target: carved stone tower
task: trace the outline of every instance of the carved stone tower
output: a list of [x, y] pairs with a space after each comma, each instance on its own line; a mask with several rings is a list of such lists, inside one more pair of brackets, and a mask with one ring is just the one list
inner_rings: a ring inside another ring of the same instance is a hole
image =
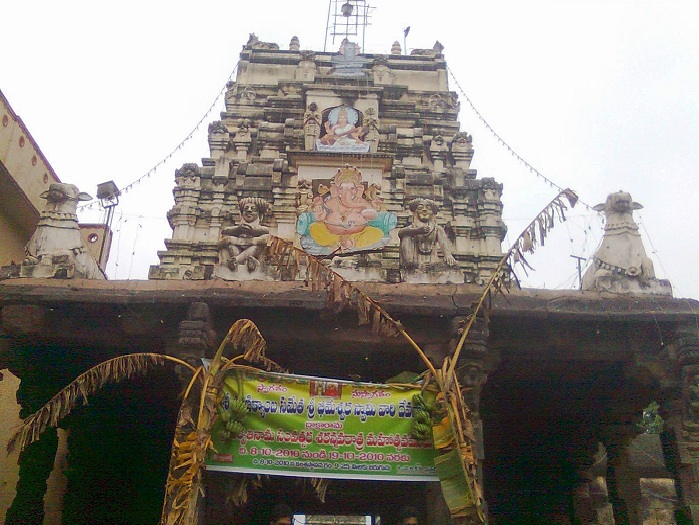
[[457, 94], [449, 90], [442, 45], [401, 56], [399, 46], [386, 55], [362, 54], [358, 45], [344, 40], [337, 53], [324, 53], [302, 50], [294, 37], [289, 50], [280, 50], [277, 44], [261, 42], [253, 34], [241, 52], [236, 81], [227, 86], [225, 111], [209, 127], [210, 156], [200, 165], [186, 164], [175, 172], [175, 205], [167, 215], [174, 232], [148, 275], [152, 279], [214, 279], [239, 280], [276, 278], [266, 267], [263, 250], [271, 234], [291, 240], [307, 252], [325, 258], [349, 279], [388, 282], [482, 282], [488, 279], [501, 256], [501, 242], [507, 230], [502, 221], [501, 185], [490, 179], [478, 179], [470, 164], [474, 153], [470, 134], [459, 131]]

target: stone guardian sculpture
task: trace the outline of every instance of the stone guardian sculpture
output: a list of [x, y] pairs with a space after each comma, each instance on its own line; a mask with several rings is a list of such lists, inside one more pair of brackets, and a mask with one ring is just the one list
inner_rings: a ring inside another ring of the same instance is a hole
[[[444, 265], [452, 267], [458, 265], [452, 254], [448, 238], [443, 227], [436, 223], [436, 216], [439, 210], [437, 203], [430, 199], [418, 198], [409, 202], [409, 209], [413, 214], [411, 224], [399, 230], [398, 235], [400, 242], [400, 268], [409, 270], [418, 269], [425, 271], [438, 268]], [[444, 256], [443, 264], [440, 259], [438, 253], [440, 248]]]
[[239, 204], [241, 215], [241, 223], [235, 226], [222, 228], [219, 243], [219, 264], [234, 272], [242, 265], [246, 266], [248, 272], [254, 272], [260, 264], [259, 258], [263, 251], [269, 239], [269, 228], [260, 224], [269, 209], [269, 205], [264, 199], [249, 197], [240, 200]]

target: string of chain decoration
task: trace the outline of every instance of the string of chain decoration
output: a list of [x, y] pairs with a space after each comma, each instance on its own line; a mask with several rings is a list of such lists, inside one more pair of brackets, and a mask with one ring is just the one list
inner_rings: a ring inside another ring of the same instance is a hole
[[[143, 180], [150, 177], [161, 166], [171, 159], [174, 154], [182, 148], [185, 144], [191, 140], [200, 127], [209, 117], [221, 98], [225, 93], [237, 70], [238, 65], [236, 64], [227, 79], [223, 87], [218, 93], [216, 97], [204, 115], [200, 119], [191, 131], [187, 135], [172, 151], [157, 163], [147, 172], [120, 190], [121, 194], [127, 193]], [[86, 209], [91, 210], [97, 203], [94, 202], [77, 207], [78, 210]]]
[[[458, 89], [460, 93], [469, 105], [471, 109], [477, 117], [486, 128], [496, 139], [496, 140], [508, 150], [510, 154], [520, 162], [532, 173], [560, 192], [566, 191], [565, 189], [550, 179], [545, 176], [516, 152], [490, 125], [478, 110], [465, 92], [456, 78], [452, 70], [447, 65], [447, 70]], [[591, 211], [593, 206], [591, 206], [578, 199], [579, 203]]]

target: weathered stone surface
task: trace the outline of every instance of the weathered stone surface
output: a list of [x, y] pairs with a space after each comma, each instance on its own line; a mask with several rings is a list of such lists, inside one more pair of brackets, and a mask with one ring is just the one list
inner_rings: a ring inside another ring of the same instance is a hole
[[245, 273], [240, 271], [244, 268], [249, 275], [260, 269], [260, 257], [269, 239], [269, 228], [261, 224], [269, 210], [269, 204], [263, 199], [249, 197], [239, 200], [241, 216], [241, 222], [235, 226], [222, 228], [219, 243], [219, 265], [215, 271], [215, 275], [223, 279], [233, 280], [237, 278], [244, 280]]
[[[477, 180], [475, 170], [469, 169], [473, 153], [471, 136], [458, 130], [458, 96], [446, 84], [446, 64], [440, 46], [408, 56], [359, 54], [357, 45], [345, 42], [338, 52], [301, 51], [293, 38], [288, 53], [252, 35], [241, 53], [237, 79], [228, 86], [225, 111], [210, 129], [210, 158], [203, 160], [203, 167], [192, 166], [176, 177], [175, 205], [167, 215], [174, 232], [166, 242], [167, 250], [159, 253], [160, 263], [149, 270], [150, 279], [206, 279], [226, 273], [225, 251], [213, 252], [203, 243], [218, 239], [222, 228], [230, 228], [240, 199], [249, 197], [266, 199], [274, 217], [268, 223], [269, 233], [295, 242], [306, 234], [295, 233], [300, 214], [311, 212], [309, 203], [296, 202], [300, 192], [311, 201], [322, 197], [336, 170], [348, 162], [363, 171], [366, 198], [398, 218], [397, 228], [406, 227], [411, 221], [408, 203], [417, 197], [433, 201], [439, 209], [439, 225], [448, 239], [439, 243], [440, 258], [457, 264], [427, 265], [403, 277], [405, 282], [485, 282], [497, 266], [506, 229], [502, 221], [501, 189], [487, 180]], [[385, 241], [373, 244], [371, 263], [343, 261], [342, 274], [357, 280], [392, 282], [399, 279], [397, 259], [400, 241], [396, 235], [387, 233]], [[236, 272], [224, 278], [274, 280], [274, 272]], [[389, 156], [394, 168], [386, 167], [383, 157]], [[443, 252], [448, 243], [451, 256]]]
[[26, 247], [26, 257], [21, 264], [20, 277], [35, 277], [69, 279], [73, 278], [104, 279], [104, 275], [84, 244], [81, 236], [76, 213], [78, 201], [91, 200], [91, 197], [71, 184], [53, 183], [48, 190], [42, 193], [42, 198], [46, 199], [46, 206], [42, 213], [36, 230]]
[[594, 256], [594, 263], [586, 272], [582, 282], [582, 289], [604, 291], [614, 293], [624, 293], [672, 295], [670, 282], [656, 279], [652, 261], [647, 257], [637, 225], [632, 216], [633, 210], [641, 209], [642, 205], [632, 200], [630, 193], [620, 191], [609, 195], [605, 203], [596, 205], [594, 209], [605, 213], [605, 231], [601, 244]]

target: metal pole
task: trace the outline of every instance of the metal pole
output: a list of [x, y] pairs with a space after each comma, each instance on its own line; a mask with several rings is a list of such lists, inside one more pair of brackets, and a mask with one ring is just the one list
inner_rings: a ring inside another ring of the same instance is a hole
[[324, 45], [324, 53], [327, 49], [327, 43], [330, 20], [330, 17], [332, 2], [338, 0], [329, 0], [328, 15], [327, 14], [326, 29]]
[[573, 255], [569, 256], [577, 260], [577, 267], [579, 283], [579, 289], [582, 290], [582, 280], [581, 265], [581, 261], [586, 259], [585, 257], [581, 257]]
[[100, 268], [106, 273], [106, 264], [104, 269], [102, 267], [102, 258], [105, 245], [106, 241], [107, 231], [111, 228], [111, 224], [114, 210], [114, 206], [109, 206], [107, 209], [107, 214], [104, 226], [103, 236], [101, 245], [97, 261]]

